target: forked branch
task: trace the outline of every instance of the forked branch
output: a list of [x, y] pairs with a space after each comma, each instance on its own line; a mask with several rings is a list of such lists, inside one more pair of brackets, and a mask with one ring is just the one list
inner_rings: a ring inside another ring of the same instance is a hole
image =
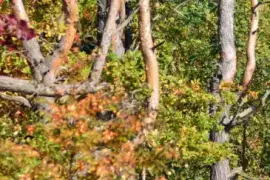
[[[35, 38], [33, 38], [29, 40], [25, 40], [22, 42], [25, 50], [25, 53], [30, 64], [32, 71], [34, 74], [34, 79], [38, 82], [42, 82], [44, 74], [46, 74], [48, 71], [49, 70], [47, 64], [46, 64], [43, 56], [40, 50], [40, 47], [37, 39]], [[12, 6], [15, 13], [18, 19], [23, 20], [27, 22], [28, 26], [30, 26], [30, 24], [29, 19], [25, 10], [24, 5], [22, 0], [12, 0]]]
[[229, 125], [231, 128], [235, 126], [239, 125], [247, 121], [249, 118], [250, 117], [258, 112], [259, 109], [263, 108], [266, 104], [266, 103], [269, 98], [270, 94], [270, 90], [267, 90], [263, 96], [261, 97], [260, 101], [261, 102], [256, 105], [253, 105], [247, 108], [241, 112], [237, 113], [236, 115], [231, 121]]

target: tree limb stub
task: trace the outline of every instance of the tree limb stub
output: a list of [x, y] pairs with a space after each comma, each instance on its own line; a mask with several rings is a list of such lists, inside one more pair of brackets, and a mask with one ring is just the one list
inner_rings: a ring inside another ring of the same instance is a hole
[[106, 84], [100, 84], [99, 86], [95, 86], [92, 84], [88, 82], [76, 84], [71, 84], [57, 85], [47, 86], [43, 84], [39, 84], [35, 82], [29, 80], [25, 80], [14, 78], [4, 76], [0, 76], [0, 89], [1, 91], [5, 91], [16, 92], [26, 94], [34, 94], [39, 96], [56, 97], [62, 96], [65, 95], [73, 95], [91, 93], [95, 92], [102, 89], [106, 87]]
[[252, 9], [251, 16], [251, 25], [249, 33], [248, 45], [247, 52], [247, 63], [243, 79], [243, 86], [246, 87], [247, 87], [251, 80], [253, 76], [254, 70], [255, 72], [256, 62], [255, 50], [256, 46], [257, 35], [259, 24], [259, 11], [257, 7], [259, 6], [258, 0], [251, 0]]
[[18, 104], [20, 104], [25, 106], [29, 108], [31, 108], [31, 105], [29, 101], [25, 98], [21, 96], [11, 96], [4, 93], [0, 93], [0, 98], [1, 98], [8, 101], [12, 101]]

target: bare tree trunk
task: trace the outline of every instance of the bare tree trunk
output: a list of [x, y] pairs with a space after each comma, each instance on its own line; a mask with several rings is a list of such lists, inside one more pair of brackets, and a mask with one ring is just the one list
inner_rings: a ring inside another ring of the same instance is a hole
[[249, 33], [248, 45], [247, 52], [247, 58], [248, 58], [244, 76], [243, 81], [243, 86], [247, 87], [251, 80], [256, 66], [256, 62], [255, 51], [257, 37], [259, 25], [259, 17], [258, 4], [258, 0], [251, 0], [251, 6], [252, 11], [251, 16], [251, 25]]
[[115, 30], [116, 29], [116, 25], [115, 21], [119, 11], [120, 5], [120, 1], [118, 0], [112, 0], [111, 2], [109, 14], [105, 27], [102, 38], [100, 48], [99, 53], [97, 57], [93, 66], [90, 78], [90, 80], [92, 83], [93, 84], [97, 84], [100, 80], [101, 74], [103, 70], [105, 63], [108, 51], [111, 44], [112, 36], [114, 34], [112, 34]]
[[152, 120], [152, 122], [146, 122], [151, 124], [155, 121], [157, 114], [158, 107], [159, 101], [159, 80], [158, 65], [157, 58], [155, 53], [153, 40], [152, 37], [151, 24], [150, 7], [149, 2], [150, 4], [150, 0], [140, 0], [140, 5], [139, 9], [140, 13], [139, 20], [139, 30], [140, 36], [141, 48], [145, 63], [147, 82], [152, 89], [151, 97], [149, 98], [148, 103], [149, 115]]
[[[219, 72], [218, 72], [221, 76], [219, 80], [215, 81], [216, 85], [212, 85], [216, 88], [213, 93], [216, 97], [220, 99], [219, 92], [219, 85], [220, 81], [232, 83], [236, 72], [236, 50], [235, 46], [234, 27], [234, 12], [235, 0], [219, 0], [219, 37], [221, 49], [221, 59], [219, 68]], [[228, 178], [230, 171], [229, 161], [226, 158], [212, 165], [211, 170], [211, 180], [228, 180]], [[211, 140], [218, 143], [222, 143], [229, 142], [229, 133], [226, 129], [218, 132], [212, 131], [210, 136]], [[220, 123], [220, 119], [218, 119], [218, 123]]]

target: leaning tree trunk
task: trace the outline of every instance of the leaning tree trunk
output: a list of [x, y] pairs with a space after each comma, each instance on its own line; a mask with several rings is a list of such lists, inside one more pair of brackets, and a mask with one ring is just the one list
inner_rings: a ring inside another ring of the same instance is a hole
[[[235, 47], [234, 26], [234, 12], [235, 0], [219, 0], [219, 37], [221, 49], [221, 54], [220, 52], [221, 59], [219, 69], [219, 81], [214, 81], [219, 84], [221, 80], [225, 82], [232, 83], [236, 72], [236, 51]], [[224, 159], [212, 165], [211, 170], [211, 180], [229, 180], [230, 168], [228, 159]], [[229, 133], [225, 127], [224, 130], [218, 132], [212, 131], [211, 134], [211, 140], [218, 143], [224, 143], [229, 142]], [[213, 86], [217, 88], [213, 94], [220, 98], [218, 94], [219, 94], [218, 84]], [[217, 123], [220, 123], [220, 118]], [[229, 114], [225, 114], [226, 117]]]
[[105, 63], [106, 59], [112, 39], [113, 33], [115, 31], [116, 27], [116, 21], [117, 17], [120, 7], [121, 4], [119, 0], [111, 0], [110, 4], [110, 8], [108, 17], [102, 36], [102, 38], [98, 55], [95, 60], [90, 77], [89, 78], [93, 85], [99, 83], [100, 79]]

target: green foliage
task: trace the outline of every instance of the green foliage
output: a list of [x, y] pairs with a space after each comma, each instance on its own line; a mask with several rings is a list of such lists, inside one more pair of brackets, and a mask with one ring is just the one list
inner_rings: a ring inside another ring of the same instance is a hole
[[[121, 59], [111, 52], [107, 58], [107, 62], [102, 75], [102, 79], [110, 84], [109, 90], [79, 97], [60, 97], [51, 108], [53, 112], [46, 123], [42, 122], [40, 116], [17, 105], [4, 101], [0, 101], [0, 144], [0, 179], [68, 179], [72, 176], [81, 179], [125, 179], [138, 178], [142, 172], [143, 168], [147, 168], [147, 174], [150, 179], [209, 179], [209, 167], [215, 162], [224, 158], [231, 160], [232, 167], [240, 166], [244, 163], [243, 155], [248, 161], [247, 174], [262, 179], [269, 179], [270, 168], [269, 115], [270, 110], [268, 105], [253, 118], [249, 122], [246, 128], [247, 138], [243, 141], [243, 128], [239, 127], [232, 130], [230, 143], [220, 144], [209, 141], [209, 132], [214, 129], [220, 130], [223, 126], [218, 125], [217, 122], [224, 110], [224, 105], [232, 105], [231, 114], [238, 108], [234, 105], [237, 101], [236, 92], [242, 89], [234, 84], [220, 84], [222, 103], [208, 92], [209, 79], [215, 72], [219, 56], [219, 49], [217, 29], [218, 6], [216, 1], [199, 0], [191, 1], [165, 0], [167, 1], [153, 1], [151, 5], [153, 37], [155, 44], [164, 43], [156, 49], [159, 64], [160, 80], [160, 102], [159, 113], [154, 129], [150, 131], [143, 144], [135, 148], [132, 143], [142, 129], [144, 119], [146, 115], [146, 103], [151, 91], [146, 84], [145, 68], [142, 55], [139, 49], [137, 15], [131, 23], [134, 35], [134, 42], [131, 49]], [[60, 22], [62, 1], [43, 0], [41, 1], [25, 1], [31, 22], [38, 35], [46, 34], [40, 40], [44, 54], [49, 54], [65, 30], [64, 22]], [[269, 85], [269, 41], [270, 33], [267, 29], [270, 22], [269, 7], [265, 5], [260, 7], [261, 16], [259, 36], [257, 47], [257, 70], [251, 88], [247, 93], [243, 108], [253, 104]], [[246, 60], [246, 50], [250, 11], [250, 2], [241, 0], [236, 2], [235, 27], [238, 63], [237, 82], [241, 82]], [[91, 55], [73, 49], [68, 55], [68, 60], [63, 66], [59, 76], [67, 83], [81, 82], [87, 79], [97, 52], [95, 48]], [[0, 74], [29, 79], [31, 74], [27, 61], [24, 57], [20, 41], [13, 39], [18, 48], [11, 51], [5, 48], [0, 47]], [[97, 13], [95, 0], [81, 0], [79, 4], [80, 18], [79, 33], [82, 41], [88, 45], [96, 45], [96, 17]], [[0, 13], [9, 13], [10, 4], [6, 0], [1, 6]], [[209, 114], [209, 105], [219, 105], [215, 117]], [[107, 121], [100, 119], [99, 115], [106, 112], [110, 113], [114, 116]], [[128, 1], [132, 8], [137, 7], [137, 1]], [[247, 144], [243, 151], [243, 143]]]

